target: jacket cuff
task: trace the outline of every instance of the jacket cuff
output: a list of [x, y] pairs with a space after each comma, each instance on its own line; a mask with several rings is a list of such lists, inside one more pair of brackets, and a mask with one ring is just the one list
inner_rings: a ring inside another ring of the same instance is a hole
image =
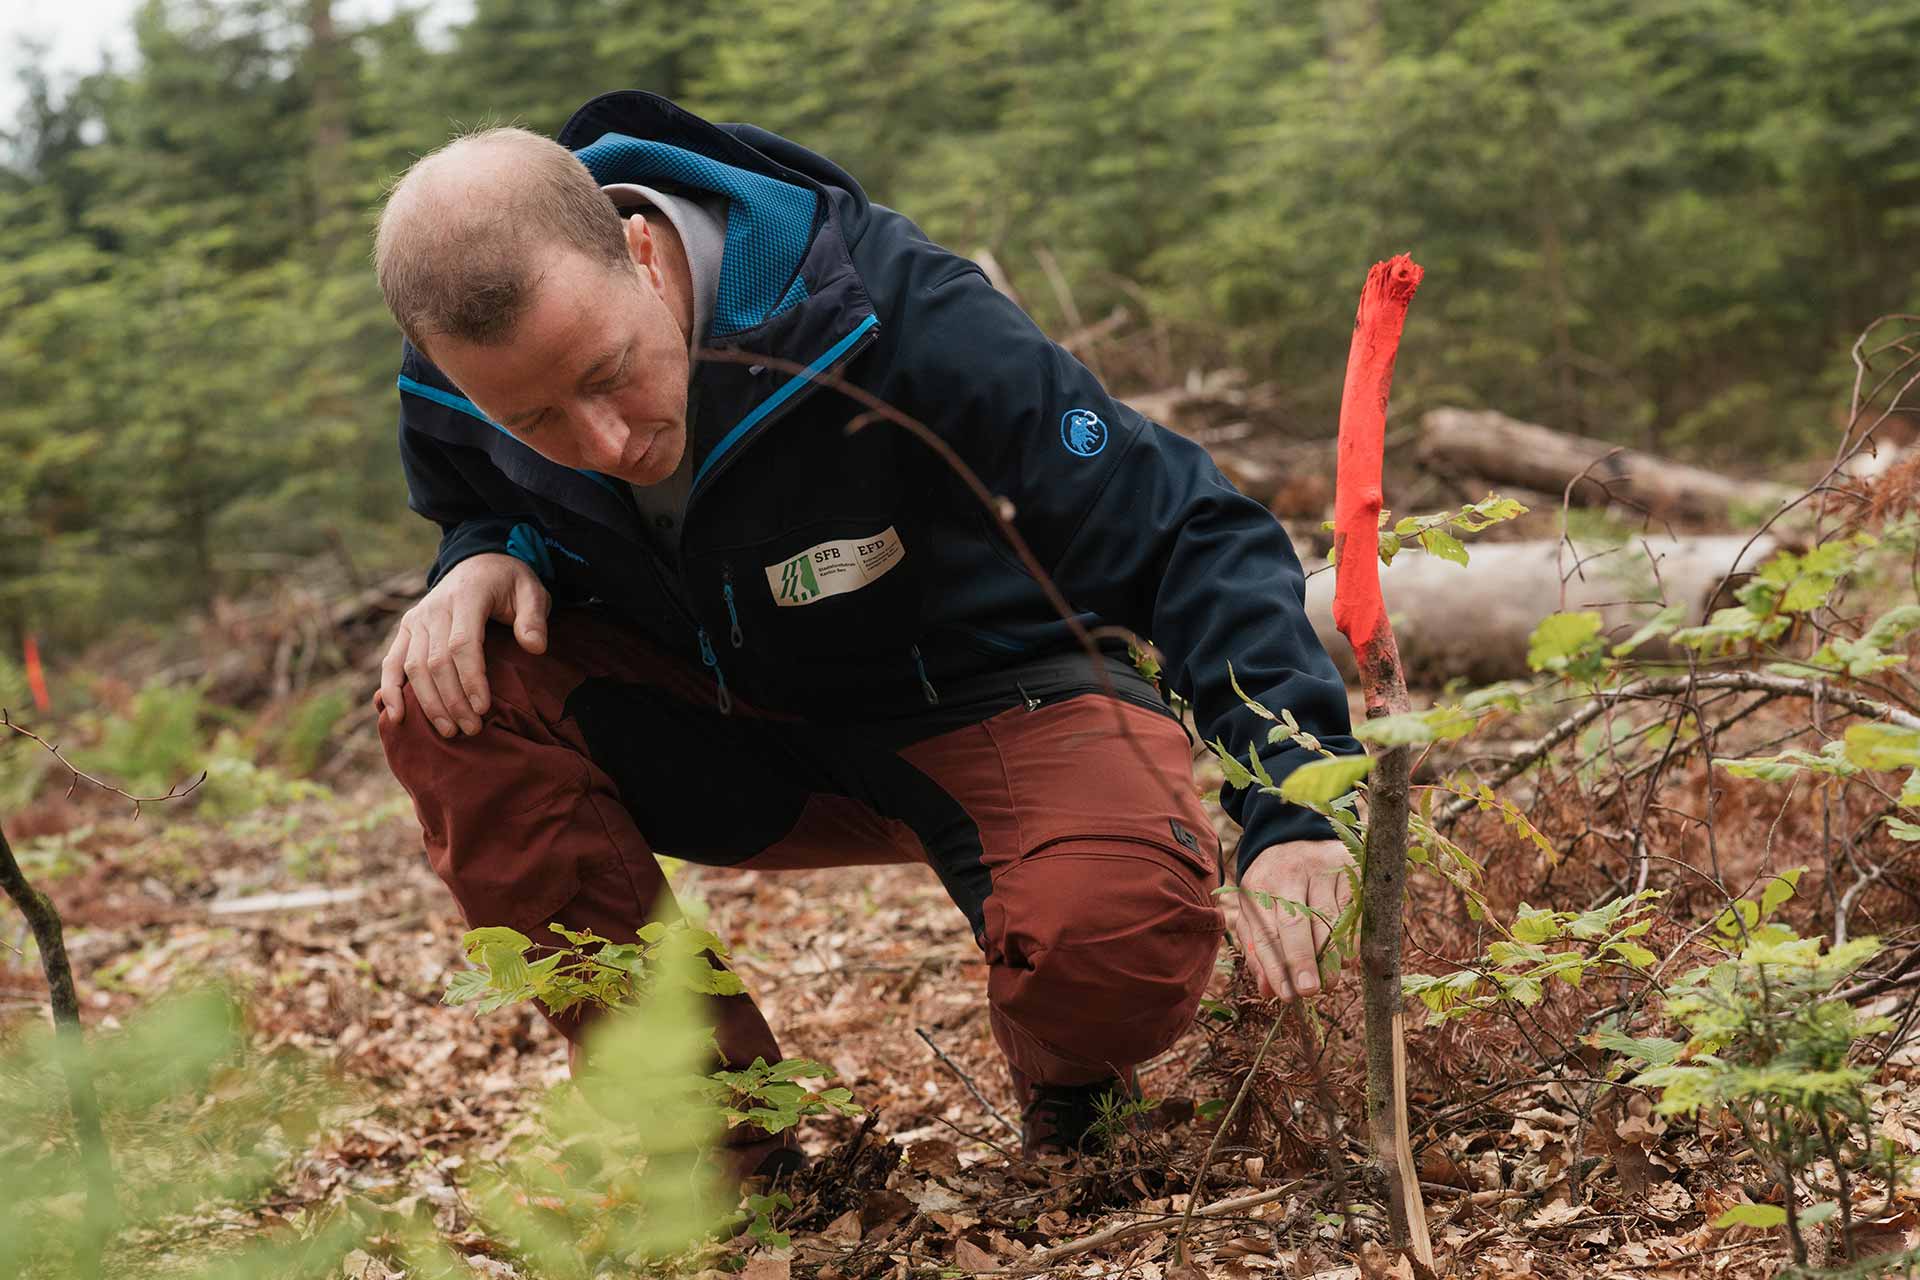
[[1236, 853], [1236, 879], [1242, 876], [1260, 854], [1275, 845], [1297, 841], [1329, 840], [1338, 838], [1332, 822], [1313, 810], [1285, 802], [1274, 796], [1255, 795], [1249, 798], [1247, 817]]
[[[515, 554], [517, 558], [526, 559], [511, 548], [517, 522], [509, 517], [486, 517], [463, 521], [447, 530], [443, 536], [437, 556], [429, 572], [427, 584], [429, 591], [458, 564], [480, 553]], [[540, 573], [540, 565], [534, 564], [535, 571]], [[535, 543], [539, 545], [536, 532]]]

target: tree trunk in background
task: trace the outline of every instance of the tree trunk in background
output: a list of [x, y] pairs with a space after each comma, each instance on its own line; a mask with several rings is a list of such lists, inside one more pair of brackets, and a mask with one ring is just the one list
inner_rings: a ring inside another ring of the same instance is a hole
[[[1402, 551], [1380, 574], [1408, 684], [1432, 687], [1456, 677], [1480, 684], [1526, 675], [1529, 638], [1541, 619], [1557, 610], [1594, 610], [1620, 639], [1653, 614], [1661, 592], [1669, 603], [1685, 607], [1687, 624], [1703, 622], [1730, 573], [1749, 573], [1778, 548], [1778, 540], [1764, 535], [1749, 546], [1746, 534], [1675, 538], [1650, 534], [1610, 553], [1584, 540], [1571, 551], [1562, 540], [1546, 539], [1473, 545], [1466, 567], [1413, 550]], [[1351, 680], [1356, 670], [1333, 619], [1334, 573], [1322, 569], [1307, 581], [1307, 613], [1322, 643]], [[1665, 646], [1655, 641], [1642, 655], [1659, 654]]]
[[1320, 0], [1328, 59], [1335, 72], [1335, 83], [1365, 78], [1378, 68], [1384, 57], [1385, 24], [1381, 0]]
[[346, 152], [349, 133], [346, 104], [342, 88], [341, 48], [332, 13], [332, 0], [308, 0], [308, 62], [311, 72], [309, 179], [312, 185], [312, 214], [314, 225], [322, 236], [332, 241], [346, 232], [346, 222], [332, 216], [349, 205], [350, 171]]
[[1421, 462], [1437, 472], [1482, 478], [1496, 485], [1511, 484], [1558, 495], [1574, 484], [1570, 497], [1575, 505], [1602, 506], [1615, 502], [1644, 507], [1657, 518], [1697, 519], [1723, 525], [1738, 508], [1762, 509], [1797, 495], [1798, 489], [1770, 482], [1739, 479], [1638, 451], [1516, 420], [1497, 412], [1442, 408], [1423, 415], [1418, 453]]

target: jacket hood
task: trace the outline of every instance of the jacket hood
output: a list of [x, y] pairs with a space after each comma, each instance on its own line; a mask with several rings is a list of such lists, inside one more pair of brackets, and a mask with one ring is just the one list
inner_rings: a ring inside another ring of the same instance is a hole
[[605, 94], [580, 108], [558, 134], [560, 143], [570, 148], [600, 183], [632, 182], [675, 185], [724, 196], [729, 202], [725, 255], [710, 336], [720, 339], [758, 326], [806, 300], [809, 288], [801, 270], [814, 239], [832, 211], [846, 241], [858, 240], [858, 229], [845, 224], [864, 221], [869, 202], [856, 181], [832, 162], [754, 125], [713, 125], [657, 95], [636, 90]]

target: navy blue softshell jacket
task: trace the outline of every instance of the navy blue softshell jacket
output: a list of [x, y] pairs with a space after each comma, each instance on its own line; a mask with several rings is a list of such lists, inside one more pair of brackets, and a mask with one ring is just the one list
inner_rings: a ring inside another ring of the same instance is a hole
[[[1305, 617], [1303, 571], [1284, 531], [1265, 508], [1234, 490], [1201, 447], [1125, 407], [966, 260], [934, 244], [906, 217], [870, 201], [852, 177], [825, 159], [755, 126], [712, 124], [653, 94], [620, 91], [589, 101], [558, 135], [598, 179], [719, 193], [729, 200], [724, 257], [708, 348], [775, 360], [700, 361], [692, 373], [692, 488], [676, 565], [653, 552], [625, 483], [551, 463], [490, 420], [416, 349], [402, 350], [400, 445], [413, 508], [445, 531], [430, 582], [475, 553], [508, 552], [533, 566], [560, 602], [596, 603], [639, 627], [664, 650], [705, 662], [727, 703], [735, 692], [767, 708], [844, 721], [891, 720], [925, 709], [940, 687], [1078, 646], [977, 500], [923, 442], [885, 421], [847, 431], [865, 408], [819, 379], [844, 379], [926, 424], [1013, 510], [1013, 523], [1087, 627], [1116, 624], [1152, 640], [1167, 658], [1163, 679], [1192, 703], [1203, 736], [1259, 753], [1276, 782], [1310, 757], [1243, 706], [1228, 677], [1271, 709], [1284, 708], [1333, 752], [1356, 753], [1343, 683]], [[1332, 836], [1323, 817], [1254, 790], [1227, 791], [1222, 802], [1243, 828], [1239, 865], [1276, 842]], [[858, 569], [829, 574], [834, 554], [879, 565], [862, 586]]]

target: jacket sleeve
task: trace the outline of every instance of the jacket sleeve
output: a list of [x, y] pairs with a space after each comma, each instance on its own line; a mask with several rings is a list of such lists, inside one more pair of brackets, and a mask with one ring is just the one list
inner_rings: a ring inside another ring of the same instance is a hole
[[[915, 402], [942, 407], [933, 425], [994, 492], [1014, 502], [1016, 526], [1075, 608], [1091, 610], [1152, 640], [1166, 657], [1165, 676], [1192, 705], [1203, 736], [1221, 741], [1243, 759], [1253, 745], [1276, 783], [1314, 756], [1291, 741], [1268, 744], [1268, 723], [1249, 710], [1231, 688], [1229, 669], [1245, 691], [1270, 710], [1289, 709], [1302, 727], [1335, 754], [1358, 754], [1342, 679], [1307, 620], [1303, 570], [1283, 528], [1263, 506], [1234, 490], [1201, 446], [1142, 417], [1107, 394], [1096, 378], [969, 265], [925, 291], [909, 316]], [[1334, 838], [1323, 816], [1252, 789], [1228, 789], [1222, 804], [1243, 829], [1237, 863], [1242, 871], [1264, 849], [1286, 841]]]
[[[542, 530], [531, 515], [496, 511], [462, 474], [453, 457], [452, 449], [419, 428], [419, 415], [447, 412], [446, 408], [403, 390], [400, 395], [399, 448], [411, 510], [434, 521], [443, 530], [440, 546], [426, 578], [429, 591], [459, 562], [482, 553], [509, 553], [529, 564], [551, 588], [555, 575]], [[403, 350], [402, 375], [423, 384], [445, 380], [409, 346]]]

